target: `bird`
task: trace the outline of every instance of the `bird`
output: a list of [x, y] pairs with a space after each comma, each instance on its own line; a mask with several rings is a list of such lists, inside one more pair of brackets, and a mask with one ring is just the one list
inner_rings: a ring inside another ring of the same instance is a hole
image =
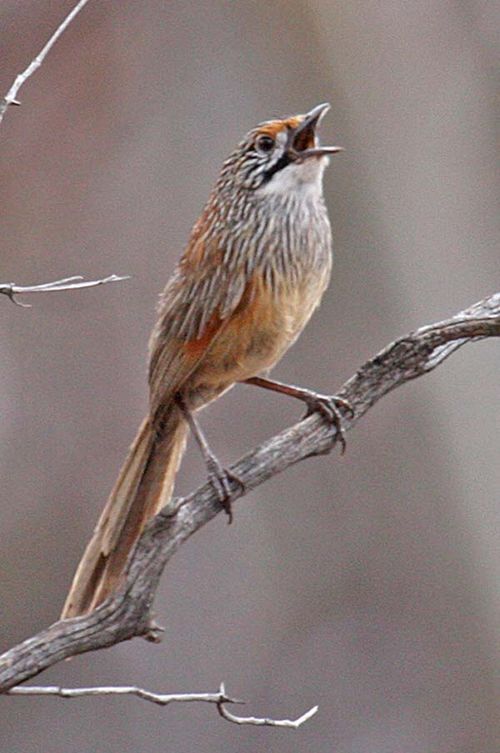
[[157, 320], [150, 339], [149, 384], [150, 392], [149, 413], [142, 423], [75, 574], [62, 611], [63, 620], [91, 612], [116, 591], [123, 579], [129, 556], [148, 521], [171, 501], [175, 478], [191, 429], [206, 462], [208, 475], [231, 522], [231, 490], [242, 481], [224, 469], [210, 447], [198, 423], [196, 413], [241, 381], [298, 398], [307, 405], [308, 413], [317, 412], [336, 426], [336, 437], [345, 445], [341, 416], [351, 408], [344, 399], [273, 381], [266, 376], [297, 338], [319, 304], [331, 277], [332, 255], [331, 228], [323, 192], [323, 175], [330, 156], [343, 150], [338, 146], [321, 146], [317, 133], [318, 125], [331, 106], [324, 102], [304, 114], [264, 121], [248, 132], [224, 163], [212, 193], [193, 228], [184, 251], [159, 300]]

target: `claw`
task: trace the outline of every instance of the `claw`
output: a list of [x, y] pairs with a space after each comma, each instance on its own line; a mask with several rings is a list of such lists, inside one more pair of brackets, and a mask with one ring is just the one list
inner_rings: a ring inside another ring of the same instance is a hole
[[245, 489], [244, 484], [238, 476], [220, 465], [216, 458], [212, 457], [209, 462], [208, 475], [209, 480], [217, 494], [221, 505], [228, 516], [228, 524], [232, 523], [233, 519], [232, 506], [232, 500], [235, 495], [232, 490], [231, 485], [236, 483], [244, 493]]
[[354, 417], [354, 411], [349, 402], [336, 396], [325, 396], [316, 394], [310, 396], [307, 401], [308, 409], [306, 417], [314, 413], [318, 413], [336, 428], [335, 442], [340, 442], [341, 448], [341, 454], [345, 454], [346, 446], [345, 430], [343, 424], [343, 418], [341, 413], [339, 407]]
[[351, 404], [346, 400], [337, 396], [332, 396], [332, 400], [334, 401], [337, 406], [341, 406], [350, 417], [353, 418], [355, 417], [355, 412]]

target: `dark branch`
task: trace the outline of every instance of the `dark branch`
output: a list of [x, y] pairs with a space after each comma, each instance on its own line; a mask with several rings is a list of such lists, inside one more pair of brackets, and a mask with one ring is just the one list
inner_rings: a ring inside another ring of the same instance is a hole
[[[222, 510], [213, 487], [207, 483], [189, 496], [178, 500], [167, 512], [160, 512], [146, 528], [131, 556], [124, 585], [114, 596], [89, 615], [58, 622], [0, 656], [0, 692], [4, 692], [67, 657], [110, 646], [135, 636], [156, 639], [158, 631], [151, 618], [151, 610], [159, 579], [166, 564], [182, 543]], [[391, 390], [434, 369], [466, 342], [500, 335], [500, 292], [447, 320], [422, 328], [394, 342], [361, 367], [337, 394], [352, 406], [355, 416], [344, 415], [344, 429], [349, 431], [373, 405]], [[236, 462], [229, 470], [242, 480], [247, 491], [309, 456], [328, 453], [335, 443], [335, 428], [317, 416], [310, 416], [267, 441]], [[235, 499], [244, 495], [241, 488], [234, 484]]]

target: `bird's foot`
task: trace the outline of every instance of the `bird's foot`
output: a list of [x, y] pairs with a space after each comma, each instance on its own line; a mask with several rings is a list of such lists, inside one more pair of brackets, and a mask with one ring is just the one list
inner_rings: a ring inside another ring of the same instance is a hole
[[233, 488], [235, 484], [240, 487], [241, 492], [245, 492], [245, 485], [237, 475], [226, 469], [221, 465], [216, 457], [212, 455], [207, 461], [208, 478], [216, 492], [221, 505], [228, 517], [228, 524], [232, 523], [233, 518], [232, 507], [232, 501], [235, 495]]
[[348, 401], [335, 395], [330, 396], [317, 393], [311, 391], [307, 391], [303, 398], [308, 407], [306, 417], [315, 413], [317, 413], [330, 423], [335, 426], [336, 430], [335, 442], [340, 442], [341, 448], [341, 453], [344, 454], [346, 447], [345, 431], [342, 411], [354, 417], [354, 410]]

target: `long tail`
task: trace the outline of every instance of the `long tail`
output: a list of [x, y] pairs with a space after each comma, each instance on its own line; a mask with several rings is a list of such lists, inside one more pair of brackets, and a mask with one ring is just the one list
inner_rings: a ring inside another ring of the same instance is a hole
[[159, 439], [155, 434], [148, 419], [144, 420], [131, 447], [127, 458], [77, 569], [60, 618], [68, 618], [90, 612], [115, 590], [121, 579], [130, 553], [146, 524], [171, 498], [176, 474], [185, 448], [187, 429], [186, 423], [178, 407], [174, 403], [168, 412], [162, 427], [162, 435]]

